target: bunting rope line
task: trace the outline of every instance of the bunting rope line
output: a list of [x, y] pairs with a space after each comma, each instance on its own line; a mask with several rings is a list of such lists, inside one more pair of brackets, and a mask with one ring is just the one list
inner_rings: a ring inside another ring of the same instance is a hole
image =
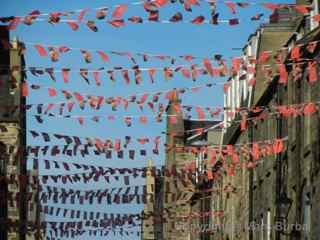
[[[285, 3], [259, 2], [245, 1], [241, 1], [232, 2], [225, 0], [194, 0], [188, 0], [184, 3], [192, 5], [197, 6], [202, 2], [205, 2], [209, 4], [224, 3], [226, 7], [230, 8], [231, 10], [236, 7], [245, 8], [251, 6], [262, 6], [267, 9], [272, 10], [280, 8], [295, 8], [300, 11], [304, 10], [309, 11], [312, 9], [307, 9], [314, 6], [306, 4], [302, 5], [301, 4]], [[35, 10], [27, 15], [16, 15], [15, 17], [25, 18], [26, 17], [50, 16], [58, 15], [58, 13], [63, 14], [60, 16], [65, 16], [67, 17], [77, 13], [85, 14], [89, 11], [96, 11], [103, 10], [107, 11], [113, 8], [118, 8], [125, 5], [134, 5], [132, 6], [142, 5], [146, 3], [152, 4], [156, 7], [160, 8], [167, 4], [169, 1], [163, 0], [165, 1], [157, 0], [153, 0], [151, 1], [137, 1], [129, 3], [121, 4], [117, 4], [92, 8], [86, 7], [88, 8], [77, 9], [66, 11], [60, 12], [56, 11], [52, 12], [42, 13], [38, 10]], [[171, 4], [178, 2], [176, 1], [170, 1]], [[3, 18], [11, 18], [9, 17], [0, 17]], [[182, 5], [184, 4], [180, 2]], [[127, 8], [124, 9], [127, 10]]]
[[[159, 60], [171, 60], [171, 64], [175, 62], [176, 58], [180, 58], [185, 60], [189, 62], [195, 59], [203, 59], [207, 58], [212, 60], [223, 57], [219, 54], [214, 54], [214, 58], [195, 56], [189, 54], [172, 56], [173, 55], [151, 53], [143, 52], [119, 51], [109, 50], [89, 49], [70, 47], [63, 45], [52, 45], [44, 43], [23, 42], [22, 45], [31, 45], [38, 51], [39, 55], [44, 57], [48, 55], [47, 50], [43, 47], [48, 47], [50, 53], [54, 52], [65, 53], [74, 50], [80, 51], [84, 56], [87, 56], [87, 58], [91, 58], [91, 51], [96, 52], [102, 59], [105, 62], [109, 61], [109, 57], [103, 52], [108, 52], [113, 55], [118, 56], [123, 56], [128, 58], [136, 64], [135, 58], [134, 60], [133, 55], [142, 56], [144, 61], [148, 61], [148, 57], [153, 57]], [[300, 47], [307, 45], [315, 45], [320, 41], [312, 41], [311, 43], [301, 44], [295, 46]], [[269, 50], [263, 51], [269, 53], [280, 51], [278, 50]], [[289, 47], [284, 47], [280, 49], [282, 50], [289, 49]], [[238, 56], [238, 58], [245, 57], [244, 55], [242, 56]], [[10, 46], [7, 46], [8, 50]], [[87, 63], [89, 61], [84, 61]]]
[[[43, 57], [48, 56], [47, 50], [43, 47], [48, 47], [50, 54], [56, 53], [53, 55], [58, 55], [58, 53], [65, 53], [71, 50], [79, 50], [84, 57], [86, 63], [92, 62], [92, 56], [90, 52], [95, 51], [102, 59], [105, 62], [109, 61], [109, 56], [104, 53], [106, 51], [95, 49], [91, 49], [75, 48], [67, 47], [63, 45], [53, 45], [37, 43], [23, 42], [23, 44], [31, 45], [38, 51], [39, 55]], [[145, 63], [149, 57], [153, 57], [159, 60], [170, 60], [173, 65], [177, 57], [189, 62], [195, 59], [205, 59], [205, 58], [213, 60], [217, 60], [223, 57], [219, 54], [214, 54], [214, 58], [194, 56], [189, 54], [176, 56], [170, 56], [165, 54], [143, 53], [139, 52], [121, 51], [115, 51], [107, 50], [112, 54], [118, 56], [123, 56], [129, 58], [136, 65], [136, 61], [133, 55], [142, 56]], [[320, 41], [314, 41], [308, 44], [315, 45]], [[301, 47], [306, 44], [300, 44], [295, 46]], [[269, 51], [267, 50], [263, 52], [271, 53], [275, 51]], [[289, 49], [289, 47], [284, 47], [280, 50]], [[239, 56], [237, 58], [247, 57], [245, 56]], [[251, 56], [250, 60], [253, 60]], [[35, 66], [31, 68], [36, 68]], [[130, 70], [132, 69], [127, 69]]]
[[[70, 115], [56, 115], [52, 113], [47, 114], [49, 115], [32, 114], [31, 116], [40, 117], [44, 117], [44, 116], [48, 117], [59, 118], [67, 118], [71, 119], [75, 118], [78, 119], [79, 117], [86, 118], [93, 118], [95, 117], [100, 118], [104, 117], [108, 120], [114, 120], [114, 119], [118, 117], [123, 118], [134, 118], [147, 117], [145, 118], [154, 117], [172, 117], [176, 119], [180, 116], [176, 114], [145, 114], [123, 115], [114, 115], [104, 114], [100, 115], [94, 114], [90, 114], [82, 115], [84, 114]], [[289, 105], [290, 107], [294, 107], [293, 106], [302, 108], [307, 107], [309, 107], [304, 110], [305, 109], [299, 109], [299, 111], [296, 109], [286, 109], [286, 105], [282, 106], [277, 106], [277, 108], [275, 112], [269, 111], [268, 114], [271, 115], [276, 114], [289, 115], [310, 115], [318, 111], [318, 110], [315, 105], [315, 104], [319, 104], [319, 102], [308, 102], [310, 103], [297, 104], [293, 105]], [[206, 118], [202, 117], [197, 119], [207, 121], [212, 121], [212, 118]], [[249, 120], [260, 119], [257, 117], [253, 118], [248, 118], [245, 120]], [[261, 112], [258, 107], [255, 111]], [[204, 116], [208, 115], [209, 114], [203, 112]], [[239, 112], [230, 112], [234, 114]], [[295, 111], [293, 112], [289, 111], [291, 110]], [[98, 119], [93, 119], [93, 121], [94, 121]], [[113, 117], [110, 119], [109, 116]], [[308, 111], [310, 110], [311, 112]]]
[[[158, 101], [158, 98], [163, 94], [168, 92], [168, 96], [163, 96], [167, 99], [170, 100], [171, 95], [181, 93], [179, 94], [183, 94], [187, 92], [185, 91], [190, 91], [191, 93], [195, 93], [201, 89], [202, 88], [211, 88], [211, 87], [225, 84], [225, 82], [216, 82], [212, 83], [208, 83], [191, 87], [173, 88], [165, 90], [159, 91], [144, 92], [140, 93], [134, 93], [129, 95], [123, 96], [101, 96], [84, 93], [74, 92], [74, 97], [78, 97], [76, 95], [80, 94], [80, 96], [84, 95], [96, 98], [104, 98], [102, 99], [106, 101], [109, 99], [118, 99], [120, 98], [121, 100], [128, 99], [129, 102], [133, 102], [129, 100], [133, 98], [134, 97], [141, 96], [147, 98], [153, 95], [153, 96], [157, 96], [156, 100]], [[50, 89], [56, 93], [57, 93], [57, 88], [53, 88], [52, 86], [41, 85], [37, 84], [31, 84], [30, 87], [33, 90], [38, 90], [42, 88]], [[70, 100], [68, 101], [49, 102], [47, 103], [42, 102], [40, 103], [31, 103], [25, 104], [26, 106], [33, 105], [58, 103], [62, 103], [73, 102]], [[69, 90], [67, 90], [60, 88], [59, 90], [65, 95], [72, 97], [72, 95]], [[79, 101], [85, 103], [90, 101], [90, 99], [88, 100], [83, 99], [83, 100]], [[51, 97], [54, 97], [58, 94], [51, 93]], [[135, 102], [137, 103], [138, 99], [134, 99], [136, 100]], [[50, 94], [49, 90], [48, 89], [48, 94]], [[148, 99], [144, 100], [145, 101]]]

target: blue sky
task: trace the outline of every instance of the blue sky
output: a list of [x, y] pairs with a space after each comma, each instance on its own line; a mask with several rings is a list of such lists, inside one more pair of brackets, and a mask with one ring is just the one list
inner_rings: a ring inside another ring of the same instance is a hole
[[[245, 43], [249, 35], [255, 31], [259, 23], [251, 22], [249, 18], [259, 13], [270, 14], [257, 4], [246, 9], [239, 9], [238, 14], [233, 16], [221, 2], [217, 4], [221, 20], [236, 17], [241, 19], [241, 24], [233, 27], [223, 24], [215, 26], [205, 24], [200, 26], [183, 23], [179, 24], [143, 24], [131, 25], [121, 28], [114, 28], [102, 21], [96, 21], [99, 31], [95, 33], [91, 31], [85, 26], [80, 26], [79, 30], [74, 32], [65, 24], [60, 24], [53, 26], [45, 22], [36, 22], [31, 26], [19, 25], [17, 29], [11, 33], [11, 37], [16, 36], [22, 41], [28, 43], [39, 43], [51, 45], [63, 45], [75, 48], [94, 49], [109, 51], [142, 52], [176, 56], [188, 54], [206, 57], [211, 57], [215, 54], [221, 54], [227, 59], [241, 53], [231, 48], [241, 48]], [[202, 77], [195, 83], [190, 80], [183, 79], [178, 73], [174, 79], [167, 81], [160, 75], [156, 75], [156, 84], [150, 84], [148, 78], [144, 75], [142, 85], [125, 85], [121, 76], [117, 75], [117, 82], [112, 85], [106, 75], [102, 76], [103, 85], [98, 88], [94, 83], [87, 85], [78, 74], [70, 73], [70, 84], [64, 84], [61, 75], [57, 73], [57, 83], [52, 82], [46, 74], [38, 79], [28, 74], [28, 81], [31, 83], [93, 95], [110, 96], [124, 96], [164, 90], [177, 87], [188, 87], [197, 86], [205, 83], [225, 80], [217, 78]], [[141, 137], [150, 137], [161, 135], [161, 143], [165, 140], [164, 135], [160, 133], [165, 130], [165, 120], [162, 124], [156, 123], [151, 119], [146, 126], [136, 122], [129, 128], [124, 125], [123, 121], [110, 122], [104, 118], [97, 124], [88, 119], [82, 127], [75, 119], [61, 119], [44, 117], [44, 124], [38, 124], [31, 115], [36, 113], [33, 109], [28, 116], [28, 129], [61, 134], [107, 138], [123, 138], [127, 135]], [[86, 8], [93, 8], [131, 2], [133, 1], [113, 1], [57, 0], [53, 1], [45, 0], [1, 0], [0, 16], [25, 15], [34, 10], [38, 10], [43, 13], [72, 10]], [[93, 55], [93, 63], [87, 65], [83, 60], [79, 51], [73, 51], [61, 56], [59, 62], [53, 63], [46, 58], [41, 58], [31, 46], [27, 44], [26, 66], [39, 66], [61, 68], [94, 68], [120, 66], [129, 67], [133, 64], [125, 57], [111, 57], [110, 63], [104, 64], [97, 55]], [[125, 159], [121, 160], [117, 159], [108, 160], [94, 156], [83, 158], [72, 158], [64, 156], [57, 157], [60, 161], [73, 162], [109, 167], [144, 167], [150, 158], [158, 165], [164, 164], [163, 153], [156, 157], [150, 154], [144, 158], [137, 157], [134, 161]], [[201, 90], [200, 93], [182, 95], [182, 104], [187, 104], [207, 106], [223, 105], [223, 95], [222, 86]], [[94, 203], [96, 204], [83, 206], [71, 205], [63, 207], [74, 209], [82, 209], [105, 212], [139, 212], [142, 206], [132, 205], [119, 206]], [[202, 7], [195, 7], [192, 13], [185, 13], [179, 5], [169, 5], [160, 10], [160, 19], [167, 19], [178, 10], [182, 12], [186, 19], [192, 19], [200, 14], [209, 17], [208, 5], [202, 2]], [[109, 104], [97, 112], [86, 110], [82, 111], [77, 108], [72, 114], [87, 115], [91, 114], [104, 115], [111, 114], [121, 116], [125, 115], [152, 114], [146, 108], [143, 113], [135, 107], [130, 107], [126, 113], [121, 106], [117, 112], [112, 112]], [[60, 94], [55, 98], [49, 98], [46, 89], [33, 91], [27, 101], [31, 103], [42, 103], [63, 101], [64, 97]], [[123, 186], [123, 182], [113, 182], [109, 185], [102, 181], [97, 183], [69, 185], [74, 189], [98, 189], [117, 186]], [[170, 66], [169, 62], [154, 60], [144, 63], [140, 56], [138, 63], [140, 67], [159, 67]], [[129, 9], [125, 16], [136, 15], [147, 17], [142, 7], [129, 5]], [[28, 135], [28, 144], [46, 145], [47, 144]], [[41, 164], [40, 174], [46, 174], [65, 173], [62, 171], [46, 171]], [[143, 184], [144, 179], [136, 179], [130, 182], [134, 185]], [[53, 219], [61, 221], [71, 221], [66, 218], [53, 218], [48, 215], [48, 219]], [[94, 19], [92, 10], [84, 19]], [[110, 236], [106, 239], [123, 239], [118, 235], [114, 237]], [[146, 149], [151, 153], [151, 145]], [[53, 159], [49, 155], [42, 158]], [[139, 239], [133, 235], [129, 239]], [[131, 148], [139, 148], [136, 144]], [[88, 239], [85, 235], [80, 239]], [[247, 1], [257, 3], [261, 1]], [[162, 97], [160, 101], [166, 103]]]

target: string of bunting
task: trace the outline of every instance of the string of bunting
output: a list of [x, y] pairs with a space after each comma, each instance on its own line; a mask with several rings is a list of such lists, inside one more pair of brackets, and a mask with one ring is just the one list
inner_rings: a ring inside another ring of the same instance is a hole
[[[49, 16], [53, 22], [59, 21], [60, 17], [67, 17], [72, 16], [79, 13], [78, 20], [80, 22], [82, 21], [85, 15], [92, 11], [96, 11], [96, 18], [100, 20], [104, 19], [109, 11], [113, 8], [112, 17], [117, 18], [121, 17], [128, 9], [129, 6], [143, 5], [144, 10], [150, 11], [150, 8], [155, 8], [159, 9], [169, 3], [179, 3], [183, 5], [185, 10], [189, 12], [191, 6], [197, 6], [199, 7], [202, 2], [206, 2], [211, 8], [211, 10], [215, 9], [217, 3], [221, 3], [225, 6], [230, 10], [232, 14], [237, 14], [236, 8], [247, 8], [247, 7], [260, 5], [268, 10], [272, 10], [284, 8], [293, 8], [297, 11], [303, 14], [309, 13], [312, 9], [311, 5], [299, 5], [291, 3], [280, 3], [264, 2], [260, 3], [254, 2], [247, 2], [243, 1], [239, 2], [233, 2], [225, 0], [205, 1], [192, 0], [188, 0], [180, 2], [175, 0], [171, 1], [165, 0], [155, 0], [151, 1], [139, 1], [123, 4], [119, 4], [108, 6], [103, 6], [95, 8], [86, 8], [74, 10], [63, 12], [58, 12], [56, 11], [48, 13], [42, 13], [38, 10], [35, 10], [28, 14], [23, 16], [14, 16], [17, 17], [24, 18], [23, 23], [31, 25], [33, 20], [40, 16]], [[1, 21], [6, 22], [10, 21], [15, 17], [1, 17]]]
[[[42, 18], [37, 18], [42, 15], [39, 10], [34, 10], [28, 15], [23, 17], [19, 16], [11, 17], [4, 17], [0, 18], [0, 22], [6, 23], [9, 22], [7, 26], [9, 30], [15, 30], [21, 22], [29, 26], [35, 21], [46, 21], [51, 24], [57, 24], [60, 22], [66, 22], [74, 31], [78, 30], [80, 24], [86, 24], [88, 28], [94, 32], [98, 32], [98, 28], [93, 20], [89, 20], [85, 23], [84, 18], [88, 11], [88, 9], [82, 9], [79, 14], [77, 20], [65, 19], [61, 19], [61, 17], [68, 16], [72, 16], [75, 12], [58, 12], [50, 13], [48, 19]], [[150, 22], [175, 23], [179, 22], [183, 20], [183, 16], [181, 12], [177, 12], [167, 21], [160, 21], [159, 18], [160, 13], [159, 8], [166, 4], [168, 1], [158, 0], [160, 1], [142, 2], [143, 6], [148, 15], [147, 21]], [[128, 4], [121, 4], [116, 6], [111, 16], [107, 22], [108, 23], [115, 27], [120, 27], [126, 25], [123, 16], [128, 9]], [[302, 14], [308, 14], [313, 8], [309, 6], [301, 6], [289, 4], [285, 4], [263, 3], [262, 6], [273, 11], [280, 8], [293, 8], [298, 12]], [[219, 15], [216, 11], [216, 7], [215, 2], [210, 1], [211, 19], [208, 23], [216, 24], [227, 21], [231, 25], [235, 25], [239, 24], [239, 18], [234, 18], [227, 20], [218, 20]], [[251, 4], [247, 3], [241, 2], [236, 3], [229, 1], [225, 2], [225, 4], [230, 10], [232, 14], [237, 14], [236, 7], [246, 8]], [[104, 7], [97, 10], [96, 17], [99, 20], [103, 20], [107, 17], [108, 8]], [[139, 16], [130, 16], [127, 21], [137, 24], [145, 22], [146, 20]], [[184, 4], [184, 8], [187, 12], [191, 12], [192, 10], [191, 6], [199, 5], [198, 1], [191, 0], [190, 2]], [[193, 24], [200, 24], [204, 23], [205, 19], [204, 15], [200, 15], [189, 22]], [[251, 17], [251, 21], [255, 21], [260, 20], [264, 15], [258, 12], [255, 16]], [[313, 18], [316, 20], [319, 18], [315, 17]]]
[[[90, 119], [94, 122], [100, 122], [101, 119], [105, 119], [109, 121], [113, 121], [117, 119], [122, 119], [127, 127], [131, 127], [133, 123], [133, 118], [138, 118], [139, 122], [143, 125], [148, 123], [148, 117], [155, 118], [155, 122], [160, 123], [162, 122], [162, 118], [167, 117], [170, 124], [177, 124], [179, 115], [175, 114], [163, 114], [161, 113], [156, 115], [150, 114], [152, 115], [143, 114], [145, 115], [126, 115], [122, 116], [116, 115], [76, 115], [57, 115], [52, 113], [48, 113], [47, 117], [59, 119], [77, 119], [82, 126], [86, 119]], [[305, 116], [310, 116], [318, 112], [318, 103], [312, 102], [297, 105], [285, 106], [277, 106], [274, 112], [269, 112], [265, 111], [256, 117], [248, 118], [246, 113], [242, 113], [241, 128], [244, 131], [247, 127], [247, 122], [250, 121], [254, 121], [254, 122], [266, 120], [271, 116], [278, 116], [288, 118], [288, 117]], [[197, 119], [202, 120], [213, 120], [211, 119], [206, 119], [205, 116], [207, 115], [200, 107], [196, 107], [196, 111], [198, 115]], [[44, 115], [40, 115], [34, 114], [35, 119], [40, 124], [44, 122]], [[229, 116], [235, 116], [238, 111], [231, 111], [226, 113]], [[194, 131], [199, 133], [203, 132], [203, 129], [200, 128]], [[220, 128], [225, 128], [222, 121], [219, 125]], [[256, 113], [261, 112], [261, 109], [257, 108]], [[211, 114], [210, 113], [211, 117], [216, 117], [215, 114]]]

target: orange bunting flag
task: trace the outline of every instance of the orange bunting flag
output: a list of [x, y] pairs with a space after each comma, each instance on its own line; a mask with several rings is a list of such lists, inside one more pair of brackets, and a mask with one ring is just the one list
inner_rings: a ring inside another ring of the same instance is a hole
[[121, 27], [125, 26], [125, 23], [123, 19], [117, 19], [109, 21], [108, 22], [108, 23], [115, 27]]
[[265, 4], [261, 4], [266, 8], [272, 10], [277, 10], [275, 9], [279, 8], [279, 4], [271, 3], [263, 3]]
[[213, 175], [211, 170], [210, 169], [207, 171], [207, 176], [209, 181], [210, 180], [214, 179]]
[[317, 22], [320, 22], [320, 14], [317, 14], [313, 16], [312, 19]]
[[173, 76], [173, 70], [168, 67], [165, 67], [163, 70], [164, 76], [166, 80], [170, 80]]
[[241, 116], [242, 118], [240, 124], [240, 129], [241, 131], [245, 131], [247, 128], [247, 115], [248, 114], [245, 113], [241, 114]]
[[227, 171], [227, 176], [234, 176], [234, 169], [235, 171], [234, 167], [229, 167], [225, 170]]
[[279, 84], [287, 84], [288, 78], [288, 72], [287, 72], [285, 64], [279, 64], [279, 73], [280, 75], [279, 80]]
[[258, 160], [260, 159], [260, 152], [259, 145], [257, 143], [253, 143], [252, 146], [252, 152], [253, 160], [257, 161]]
[[78, 120], [81, 126], [82, 125], [84, 124], [84, 118], [82, 117], [78, 117]]
[[304, 107], [303, 111], [304, 115], [308, 116], [313, 114], [317, 112], [317, 107], [315, 103], [307, 103]]
[[23, 97], [27, 97], [29, 94], [29, 85], [27, 81], [23, 81], [22, 83], [21, 92], [21, 96]]
[[296, 10], [296, 11], [302, 14], [308, 14], [312, 9], [311, 7], [300, 5], [296, 5], [294, 6]]
[[217, 156], [217, 152], [216, 149], [212, 149], [210, 153], [211, 154], [210, 159], [210, 163], [213, 167], [215, 165]]
[[71, 112], [75, 104], [74, 102], [68, 102], [67, 104], [67, 108], [69, 112]]
[[254, 162], [249, 162], [247, 165], [248, 170], [249, 169], [253, 169], [256, 168], [256, 163]]
[[190, 22], [193, 24], [197, 24], [198, 25], [203, 23], [205, 19], [205, 17], [203, 16], [199, 16], [195, 18]]
[[93, 71], [93, 76], [97, 86], [100, 86], [101, 84], [100, 75], [100, 71]]
[[165, 100], [166, 99], [170, 101], [171, 99], [171, 101], [175, 100], [177, 96], [177, 92], [174, 90], [167, 92], [165, 96]]
[[249, 78], [248, 85], [251, 86], [255, 86], [257, 82], [257, 79], [255, 78], [251, 78], [250, 80]]
[[294, 46], [291, 52], [291, 59], [294, 60], [295, 60], [295, 61], [300, 59], [300, 46]]
[[161, 7], [167, 4], [168, 2], [168, 0], [155, 0], [151, 2], [154, 3], [157, 7]]
[[239, 72], [241, 63], [241, 58], [235, 57], [233, 58], [232, 59], [232, 70], [233, 74], [237, 74]]
[[120, 4], [122, 5], [118, 5], [115, 9], [112, 14], [112, 18], [121, 18], [125, 12], [128, 8], [129, 7], [125, 4]]
[[151, 81], [151, 83], [154, 83], [154, 76], [156, 72], [156, 69], [150, 68], [149, 70], [148, 68], [149, 77]]
[[224, 93], [227, 93], [231, 84], [232, 83], [227, 82], [229, 83], [226, 83], [223, 85]]
[[95, 146], [100, 150], [102, 150], [104, 147], [103, 141], [101, 139], [97, 138], [95, 140]]
[[34, 46], [38, 52], [40, 56], [45, 57], [49, 56], [48, 55], [45, 48], [41, 45], [37, 44], [35, 45]]
[[79, 93], [75, 92], [74, 95], [76, 99], [79, 103], [83, 103], [84, 101], [84, 97]]
[[269, 60], [270, 56], [269, 52], [267, 51], [263, 51], [260, 55], [258, 61], [261, 65], [262, 64]]
[[235, 152], [233, 152], [231, 156], [233, 166], [234, 165], [238, 165], [240, 162], [239, 155]]
[[115, 139], [115, 142], [114, 147], [115, 151], [119, 152], [121, 149], [121, 140], [119, 139]]
[[278, 154], [282, 152], [283, 152], [284, 148], [284, 144], [282, 139], [276, 139], [275, 142], [274, 141], [272, 148], [273, 146], [273, 150], [274, 154]]
[[310, 61], [308, 64], [308, 76], [309, 82], [313, 84], [313, 83], [317, 82], [318, 78], [317, 66], [317, 62], [315, 61]]
[[108, 62], [109, 60], [108, 54], [107, 56], [103, 51], [97, 51], [98, 54], [104, 62]]
[[80, 23], [83, 21], [84, 17], [88, 10], [89, 9], [82, 9], [80, 12], [80, 13], [77, 20], [78, 20], [79, 24]]
[[236, 6], [236, 3], [232, 2], [225, 2], [225, 4], [230, 10], [232, 14], [236, 14], [236, 8], [235, 10]]
[[191, 67], [191, 72], [192, 80], [195, 81], [196, 81], [198, 74], [197, 65], [196, 64], [192, 64]]
[[69, 20], [66, 21], [66, 22], [70, 27], [73, 31], [77, 31], [79, 27], [79, 26], [76, 22]]
[[141, 116], [139, 119], [140, 123], [143, 124], [147, 124], [148, 121], [146, 116]]
[[182, 75], [187, 79], [189, 79], [191, 75], [189, 70], [185, 68], [182, 68], [181, 71]]
[[69, 81], [69, 73], [70, 69], [62, 69], [62, 72], [64, 83], [68, 83]]
[[130, 84], [129, 71], [126, 69], [122, 70], [121, 72], [126, 84]]
[[83, 49], [80, 49], [80, 53], [81, 52], [86, 63], [91, 63], [92, 61], [92, 57], [91, 53]]
[[56, 90], [54, 88], [50, 88], [49, 86], [48, 90], [49, 96], [52, 97], [56, 96], [57, 94]]
[[209, 59], [208, 58], [204, 58], [206, 59], [203, 59], [203, 64], [208, 73], [212, 76], [214, 76], [214, 73], [212, 65]]
[[315, 49], [317, 48], [318, 42], [319, 41], [315, 41], [308, 43], [308, 44], [306, 48], [306, 50], [310, 53], [314, 53]]
[[88, 76], [88, 69], [81, 68], [80, 70], [80, 74], [83, 79], [88, 83], [86, 84], [90, 84]]
[[200, 120], [204, 120], [205, 118], [205, 114], [203, 110], [202, 111], [201, 107], [197, 106], [195, 109], [195, 111], [196, 111], [198, 115], [198, 119]]

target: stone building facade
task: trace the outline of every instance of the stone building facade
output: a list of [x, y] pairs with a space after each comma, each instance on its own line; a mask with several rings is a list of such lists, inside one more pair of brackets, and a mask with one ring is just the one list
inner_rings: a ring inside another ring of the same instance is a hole
[[[224, 176], [220, 183], [223, 189], [229, 182], [236, 188], [235, 194], [229, 195], [223, 192], [216, 200], [223, 204], [225, 215], [222, 222], [225, 227], [220, 235], [221, 239], [248, 239], [253, 240], [268, 239], [319, 239], [319, 228], [319, 167], [319, 107], [318, 113], [310, 116], [301, 115], [286, 117], [265, 110], [261, 114], [268, 114], [267, 118], [258, 122], [249, 121], [246, 131], [240, 131], [241, 111], [236, 115], [226, 114], [227, 128], [224, 137], [224, 144], [248, 143], [273, 139], [285, 139], [285, 152], [272, 157], [265, 157], [260, 161], [256, 162], [256, 167], [251, 168], [240, 166], [232, 177]], [[238, 88], [241, 83], [237, 82], [237, 76], [233, 77], [231, 85], [225, 99], [231, 99], [231, 103], [227, 101], [225, 107], [233, 112], [238, 108], [265, 106], [272, 110], [275, 106], [301, 104], [312, 102], [319, 102], [319, 82], [310, 84], [308, 74], [308, 61], [318, 60], [319, 47], [317, 46], [312, 54], [305, 49], [309, 42], [319, 41], [319, 28], [309, 15], [302, 16], [287, 9], [279, 10], [277, 21], [262, 26], [249, 38], [248, 43], [243, 50], [243, 55], [258, 58], [264, 51], [270, 51], [270, 56], [266, 62], [253, 66], [256, 70], [255, 76], [239, 71], [242, 81], [248, 82], [254, 78], [256, 83], [249, 92], [247, 100], [242, 93], [238, 98], [233, 95], [232, 90]], [[285, 59], [290, 56], [293, 46], [301, 46], [301, 58], [294, 62], [288, 59], [284, 62], [289, 75], [287, 84], [279, 84], [279, 77], [277, 57], [281, 56]], [[297, 1], [302, 4], [313, 4], [314, 7], [311, 16], [319, 13], [319, 1]], [[267, 78], [263, 66], [268, 66], [270, 73]], [[247, 163], [253, 161], [251, 157], [240, 160]], [[258, 116], [251, 113], [248, 118]], [[319, 68], [317, 74], [319, 78]]]
[[[23, 45], [16, 40], [10, 40], [9, 31], [4, 27], [0, 27], [0, 108], [0, 144], [1, 148], [0, 155], [0, 192], [1, 196], [0, 207], [0, 240], [10, 240], [41, 239], [39, 235], [29, 232], [28, 227], [28, 220], [35, 222], [40, 220], [37, 207], [29, 211], [28, 208], [27, 192], [29, 187], [26, 180], [28, 175], [25, 152], [26, 140], [26, 113], [25, 108], [21, 107], [26, 105], [25, 97], [22, 97], [22, 83], [25, 79], [23, 69], [25, 65], [23, 54], [24, 49]], [[18, 180], [18, 184], [7, 181], [10, 175], [15, 175]], [[10, 201], [10, 196], [15, 196]], [[34, 189], [31, 191], [38, 191]]]
[[[210, 220], [209, 216], [205, 218], [192, 215], [210, 211], [212, 194], [203, 192], [205, 189], [209, 189], [214, 181], [206, 179], [207, 171], [211, 171], [211, 166], [208, 160], [211, 157], [205, 149], [210, 144], [217, 145], [221, 144], [221, 121], [192, 120], [183, 115], [180, 110], [180, 102], [178, 97], [170, 101], [167, 110], [168, 119], [167, 122], [167, 131], [165, 168], [169, 170], [177, 172], [178, 177], [173, 174], [170, 176], [164, 175], [163, 180], [163, 208], [162, 215], [164, 216], [163, 231], [163, 239], [191, 239], [207, 239], [208, 233], [201, 233], [196, 226]], [[204, 129], [204, 133], [198, 134], [196, 129]], [[193, 170], [190, 176], [189, 166], [193, 164]], [[174, 120], [170, 117], [174, 115]]]
[[[239, 145], [248, 150], [248, 154], [240, 156], [239, 163], [230, 174], [224, 166], [233, 160], [221, 151], [214, 165], [207, 164], [211, 156], [206, 150], [199, 151], [195, 154], [188, 151], [167, 151], [165, 167], [170, 168], [174, 165], [180, 171], [189, 163], [195, 161], [196, 165], [191, 184], [192, 188], [186, 189], [178, 185], [178, 181], [171, 176], [164, 176], [163, 184], [164, 188], [163, 201], [164, 209], [174, 209], [175, 215], [187, 215], [193, 212], [220, 212], [224, 214], [201, 218], [184, 218], [182, 230], [175, 224], [182, 218], [170, 217], [163, 225], [164, 239], [221, 240], [318, 240], [320, 235], [320, 172], [320, 125], [319, 90], [320, 30], [319, 23], [313, 20], [313, 16], [319, 14], [320, 1], [314, 0], [306, 1], [300, 0], [296, 4], [312, 6], [310, 14], [297, 13], [292, 7], [279, 9], [272, 14], [269, 23], [261, 25], [249, 38], [243, 49], [241, 68], [230, 77], [224, 99], [224, 109], [223, 132], [210, 133], [192, 136], [185, 134], [186, 130], [199, 127], [185, 120], [173, 105], [180, 104], [178, 99], [170, 103], [167, 111], [168, 115], [176, 115], [174, 123], [168, 118], [167, 133], [173, 132], [176, 134], [168, 134], [166, 144], [180, 148], [191, 146], [196, 147]], [[281, 139], [285, 142], [283, 153], [265, 157], [261, 152], [259, 160], [254, 160], [250, 143], [270, 140]], [[317, 113], [310, 115], [299, 114], [287, 117], [274, 113], [277, 106], [303, 104], [311, 102], [317, 105]], [[310, 83], [309, 72], [310, 62], [315, 62], [318, 81]], [[279, 64], [285, 64], [288, 80], [285, 84], [280, 83]], [[172, 195], [188, 191], [192, 193], [181, 205]], [[214, 232], [199, 232], [191, 226], [211, 226], [217, 226]], [[287, 57], [292, 55], [293, 46], [300, 46], [300, 58], [293, 61]], [[254, 108], [264, 106], [263, 111], [258, 113], [242, 111], [242, 109]], [[210, 182], [206, 177], [209, 171], [216, 175]], [[214, 126], [203, 122], [198, 124], [205, 127]], [[252, 61], [252, 59], [259, 59], [267, 55], [263, 61]], [[312, 52], [306, 48], [312, 43]], [[248, 119], [245, 123], [243, 127], [243, 119]], [[257, 121], [250, 121], [253, 117]], [[209, 189], [217, 191], [211, 193]]]

